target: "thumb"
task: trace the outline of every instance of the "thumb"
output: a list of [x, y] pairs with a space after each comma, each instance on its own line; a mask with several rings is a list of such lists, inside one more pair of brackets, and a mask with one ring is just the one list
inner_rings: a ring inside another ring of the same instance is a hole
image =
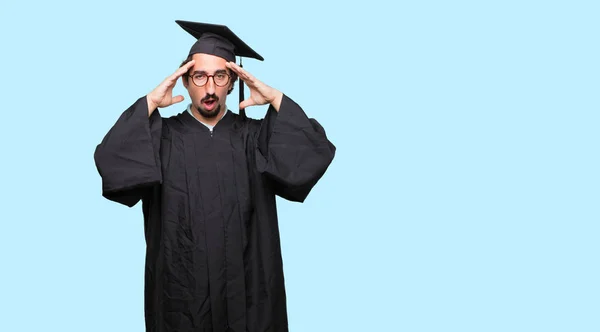
[[256, 105], [252, 99], [247, 99], [240, 103], [239, 107], [244, 109], [248, 107]]
[[184, 99], [185, 98], [181, 95], [178, 95], [172, 98], [172, 104], [175, 104], [183, 101]]

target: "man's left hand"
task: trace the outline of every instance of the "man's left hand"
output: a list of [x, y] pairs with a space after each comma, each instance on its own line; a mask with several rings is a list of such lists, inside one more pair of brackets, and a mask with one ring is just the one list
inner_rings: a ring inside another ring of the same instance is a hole
[[270, 104], [278, 111], [282, 101], [283, 93], [265, 84], [254, 77], [248, 72], [233, 62], [227, 62], [226, 66], [231, 70], [237, 74], [239, 78], [247, 85], [251, 93], [250, 97], [240, 103], [239, 108], [245, 108], [250, 106]]

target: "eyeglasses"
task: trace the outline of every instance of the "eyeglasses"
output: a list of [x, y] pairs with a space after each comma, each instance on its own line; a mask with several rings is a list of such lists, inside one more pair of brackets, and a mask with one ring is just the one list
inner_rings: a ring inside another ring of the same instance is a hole
[[209, 75], [202, 73], [196, 73], [192, 75], [191, 76], [193, 82], [196, 86], [201, 87], [205, 85], [208, 81], [209, 78], [212, 77], [214, 82], [217, 86], [222, 87], [227, 85], [230, 79], [230, 76], [226, 73], [220, 72], [218, 73], [213, 75]]

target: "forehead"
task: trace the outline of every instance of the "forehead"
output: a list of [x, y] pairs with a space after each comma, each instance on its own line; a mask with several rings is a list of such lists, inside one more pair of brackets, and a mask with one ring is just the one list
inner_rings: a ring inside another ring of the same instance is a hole
[[190, 70], [195, 71], [204, 71], [211, 72], [220, 69], [226, 69], [226, 60], [220, 57], [212, 55], [200, 53], [195, 53], [197, 54], [193, 54], [192, 59], [196, 61], [192, 69]]

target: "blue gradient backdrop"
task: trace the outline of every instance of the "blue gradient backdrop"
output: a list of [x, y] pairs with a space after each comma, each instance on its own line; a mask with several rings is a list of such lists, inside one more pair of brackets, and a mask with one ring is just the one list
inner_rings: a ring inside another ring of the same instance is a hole
[[[303, 205], [278, 200], [291, 331], [461, 331], [600, 331], [599, 208], [599, 170], [599, 7], [596, 1], [361, 1], [347, 4], [319, 1], [285, 3], [281, 1], [133, 1], [72, 2], [60, 1], [5, 3], [0, 11], [2, 120], [1, 151], [0, 331], [143, 331], [143, 269], [145, 245], [140, 205], [130, 209], [103, 199], [92, 150], [125, 108], [155, 87], [178, 67], [194, 40], [173, 22], [178, 19], [226, 24], [266, 58], [264, 62], [245, 60], [244, 67], [258, 78], [289, 95], [322, 124], [339, 150], [334, 163]], [[183, 110], [184, 102], [161, 111], [167, 117]], [[262, 118], [267, 107], [248, 108], [250, 117]], [[237, 92], [228, 99], [228, 106], [237, 111]], [[186, 94], [180, 83], [175, 93]]]

